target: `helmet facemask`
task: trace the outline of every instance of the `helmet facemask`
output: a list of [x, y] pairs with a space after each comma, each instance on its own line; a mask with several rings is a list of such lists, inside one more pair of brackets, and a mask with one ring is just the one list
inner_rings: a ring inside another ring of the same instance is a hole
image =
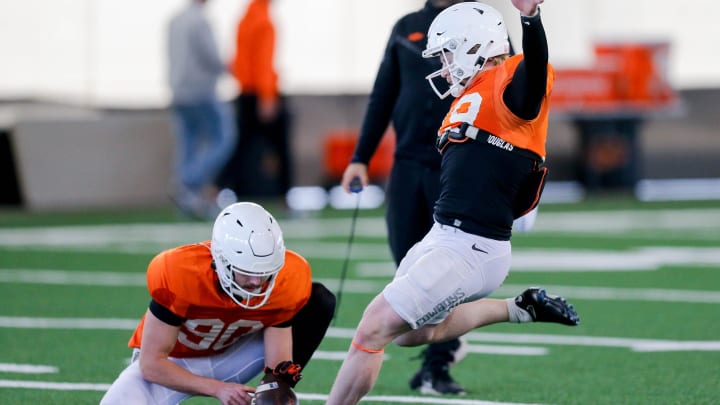
[[[459, 39], [453, 38], [448, 40], [436, 49], [428, 49], [423, 52], [423, 57], [439, 57], [442, 63], [442, 68], [426, 76], [426, 79], [439, 98], [443, 99], [450, 95], [454, 97], [458, 97], [466, 87], [483, 68], [486, 59], [479, 55], [477, 61], [471, 65], [464, 65], [455, 61], [463, 59], [457, 55], [459, 47]], [[447, 90], [442, 92], [438, 89], [442, 87], [435, 82], [445, 82], [448, 86]], [[443, 77], [443, 75], [449, 79], [449, 81]]]
[[276, 272], [268, 276], [262, 285], [257, 289], [251, 291], [238, 284], [235, 279], [235, 274], [248, 277], [262, 277], [256, 274], [246, 271], [233, 266], [225, 261], [224, 268], [220, 270], [216, 269], [222, 289], [240, 306], [247, 309], [255, 309], [261, 307], [267, 302], [274, 287], [276, 279]]
[[[447, 8], [436, 17], [428, 31], [428, 40], [426, 48], [421, 55], [426, 58], [441, 57], [442, 69], [429, 74], [426, 78], [437, 95], [442, 99], [450, 95], [458, 97], [483, 68], [488, 59], [509, 52], [509, 43], [506, 30], [501, 16], [496, 10], [482, 3], [469, 2], [458, 4]], [[448, 87], [446, 91], [441, 91], [437, 83], [444, 74], [448, 78]]]

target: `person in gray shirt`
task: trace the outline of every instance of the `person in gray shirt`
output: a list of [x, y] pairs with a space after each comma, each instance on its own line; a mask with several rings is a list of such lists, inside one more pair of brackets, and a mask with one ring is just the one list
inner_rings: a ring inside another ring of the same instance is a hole
[[212, 218], [219, 210], [216, 201], [217, 188], [214, 181], [232, 153], [236, 139], [231, 108], [219, 99], [216, 90], [217, 81], [227, 70], [219, 54], [217, 45], [209, 23], [204, 13], [205, 0], [189, 0], [187, 6], [172, 18], [168, 28], [167, 59], [169, 86], [172, 93], [171, 105], [176, 143], [175, 181], [170, 196], [182, 213], [199, 218]]

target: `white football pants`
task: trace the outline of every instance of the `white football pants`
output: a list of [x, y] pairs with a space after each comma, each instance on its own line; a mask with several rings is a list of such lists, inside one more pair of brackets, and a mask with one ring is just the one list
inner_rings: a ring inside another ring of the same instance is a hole
[[489, 295], [502, 284], [509, 272], [511, 261], [511, 241], [498, 241], [467, 233], [457, 228], [435, 223], [427, 235], [410, 249], [399, 265], [393, 281], [384, 288], [383, 295], [397, 314], [415, 329], [427, 324], [438, 324], [448, 316], [450, 310], [461, 303], [476, 300]]
[[[181, 358], [169, 357], [170, 360], [194, 374], [213, 379], [245, 384], [264, 370], [264, 349], [262, 332], [258, 332], [239, 339], [223, 353], [209, 357]], [[135, 349], [129, 366], [123, 370], [101, 400], [100, 405], [175, 405], [192, 396], [186, 393], [173, 390], [161, 385], [148, 382], [142, 376], [139, 365], [139, 349]]]

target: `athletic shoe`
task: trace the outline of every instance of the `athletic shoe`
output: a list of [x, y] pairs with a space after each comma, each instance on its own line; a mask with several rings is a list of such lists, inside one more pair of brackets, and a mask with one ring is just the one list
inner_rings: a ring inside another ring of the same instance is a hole
[[421, 394], [436, 395], [465, 395], [465, 391], [460, 385], [455, 382], [449, 374], [448, 366], [437, 367], [433, 369], [427, 366], [423, 366], [412, 378], [409, 383], [411, 389], [418, 390]]
[[186, 188], [178, 185], [171, 185], [168, 194], [169, 198], [183, 216], [194, 220], [203, 221], [207, 219], [205, 213], [205, 207], [201, 195]]
[[515, 302], [518, 307], [527, 311], [535, 322], [549, 322], [575, 326], [579, 324], [580, 320], [572, 304], [568, 304], [566, 300], [560, 296], [548, 295], [544, 288], [533, 287], [526, 290], [515, 298]]
[[238, 202], [238, 198], [236, 194], [232, 189], [228, 188], [222, 188], [218, 193], [216, 197], [216, 203], [219, 209], [221, 210], [234, 203]]
[[469, 349], [469, 345], [466, 338], [462, 335], [458, 340], [460, 345], [455, 350], [451, 352], [453, 357], [449, 365], [454, 365], [458, 363], [467, 356]]

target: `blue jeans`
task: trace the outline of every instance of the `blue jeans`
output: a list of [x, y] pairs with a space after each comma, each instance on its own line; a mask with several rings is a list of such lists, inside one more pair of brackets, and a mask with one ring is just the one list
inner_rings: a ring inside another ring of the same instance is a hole
[[209, 100], [204, 102], [177, 104], [173, 104], [173, 115], [177, 140], [176, 145], [176, 163], [175, 170], [177, 178], [184, 187], [190, 191], [198, 192], [206, 185], [213, 184], [233, 152], [236, 140], [236, 132], [234, 126], [234, 119], [231, 107], [217, 100]]

